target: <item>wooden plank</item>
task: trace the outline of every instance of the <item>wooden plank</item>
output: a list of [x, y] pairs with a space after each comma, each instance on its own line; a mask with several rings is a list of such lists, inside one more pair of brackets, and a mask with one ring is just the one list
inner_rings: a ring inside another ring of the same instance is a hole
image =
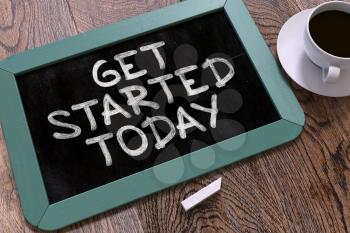
[[118, 232], [143, 233], [143, 229], [139, 220], [137, 212], [135, 208], [129, 205], [116, 209], [89, 219], [77, 224], [71, 226], [67, 228], [60, 231], [61, 232], [72, 232], [76, 233], [91, 232]]
[[4, 59], [6, 57], [22, 51], [43, 45], [53, 41], [61, 39], [76, 34], [76, 29], [70, 15], [68, 6], [65, 0], [50, 1], [39, 1], [41, 0], [25, 1], [4, 0], [0, 2], [0, 23], [0, 59]]
[[79, 1], [75, 0], [67, 0], [69, 4], [76, 26], [79, 32], [83, 32], [98, 27], [125, 19], [134, 16], [156, 9], [178, 2], [178, 0], [150, 0], [146, 1], [132, 0], [104, 0], [100, 1], [94, 0]]

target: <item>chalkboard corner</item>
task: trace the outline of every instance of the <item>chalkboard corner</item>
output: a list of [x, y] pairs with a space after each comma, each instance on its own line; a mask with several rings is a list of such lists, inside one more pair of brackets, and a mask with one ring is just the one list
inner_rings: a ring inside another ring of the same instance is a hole
[[298, 138], [302, 132], [304, 127], [304, 125], [301, 125], [298, 123], [293, 122], [289, 120], [284, 119], [280, 120], [281, 124], [280, 125], [280, 130], [275, 132], [279, 133], [281, 135], [283, 134], [287, 136], [283, 136], [288, 138], [285, 143], [281, 143], [281, 145], [292, 141]]
[[39, 230], [48, 231], [55, 231], [63, 228], [66, 225], [60, 226], [62, 225], [57, 225], [56, 221], [53, 219], [48, 218], [49, 206], [44, 213], [42, 217], [39, 221], [35, 227], [39, 229]]
[[305, 115], [303, 111], [303, 110], [299, 104], [296, 104], [296, 106], [293, 106], [291, 109], [295, 110], [292, 112], [286, 112], [281, 114], [283, 119], [295, 124], [303, 128], [305, 124]]
[[0, 79], [1, 77], [0, 81], [4, 79], [2, 78], [11, 78], [13, 79], [15, 74], [5, 66], [3, 62], [0, 62]]
[[49, 206], [47, 203], [47, 206], [43, 208], [38, 208], [35, 210], [22, 207], [22, 209], [23, 215], [27, 223], [28, 224], [37, 229], [44, 230], [46, 230], [42, 228], [41, 229], [39, 225], [41, 220], [45, 214]]

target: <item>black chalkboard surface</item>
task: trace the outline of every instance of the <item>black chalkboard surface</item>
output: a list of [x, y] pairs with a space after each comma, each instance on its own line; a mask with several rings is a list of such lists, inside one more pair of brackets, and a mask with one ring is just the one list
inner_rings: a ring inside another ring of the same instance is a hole
[[[238, 37], [224, 11], [218, 11], [192, 20], [159, 30], [107, 47], [17, 76], [17, 82], [48, 197], [51, 204], [106, 184], [199, 149], [271, 123], [281, 119]], [[156, 133], [160, 140], [168, 136], [169, 141], [165, 144], [157, 143]], [[156, 116], [160, 117], [154, 122], [155, 130], [149, 120]], [[123, 62], [134, 66], [127, 67], [121, 68]], [[158, 77], [165, 77], [160, 84]]]

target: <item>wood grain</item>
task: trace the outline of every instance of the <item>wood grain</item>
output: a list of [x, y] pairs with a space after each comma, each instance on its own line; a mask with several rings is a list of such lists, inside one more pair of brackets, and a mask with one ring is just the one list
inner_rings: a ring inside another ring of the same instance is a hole
[[[290, 82], [306, 114], [306, 128], [296, 141], [269, 151], [259, 156], [231, 165], [202, 177], [166, 190], [123, 207], [98, 216], [63, 230], [63, 232], [309, 232], [350, 233], [350, 98], [327, 98], [312, 94], [302, 89], [294, 83]], [[176, 0], [125, 1], [101, 0], [33, 1], [1, 0], [0, 5], [0, 58], [68, 36], [107, 24], [173, 3]], [[324, 1], [318, 0], [244, 0], [247, 6], [271, 50], [276, 56], [276, 39], [281, 26], [290, 17], [301, 10], [315, 6]], [[24, 220], [20, 211], [14, 183], [2, 134], [0, 134], [0, 196], [0, 232], [30, 232], [34, 231]], [[186, 214], [181, 208], [180, 201], [220, 176], [224, 177], [222, 191], [206, 202]]]
[[76, 0], [67, 0], [69, 4], [78, 32], [83, 32], [98, 27], [115, 22], [149, 11], [166, 6], [173, 3], [177, 2], [177, 0], [149, 0], [145, 1], [133, 0], [125, 1], [127, 0], [99, 0], [101, 1], [93, 0], [78, 1]]
[[0, 58], [2, 59], [10, 55], [29, 49], [76, 34], [76, 30], [70, 14], [68, 6], [65, 0], [58, 0], [50, 2], [37, 0], [25, 1], [18, 1], [2, 0], [0, 3], [0, 23]]

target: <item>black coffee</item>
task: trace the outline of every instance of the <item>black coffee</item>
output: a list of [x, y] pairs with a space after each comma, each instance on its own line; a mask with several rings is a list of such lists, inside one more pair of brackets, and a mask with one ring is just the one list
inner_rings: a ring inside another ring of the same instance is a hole
[[321, 13], [312, 18], [309, 24], [309, 27], [311, 35], [316, 44], [325, 51], [333, 55], [341, 57], [350, 57], [350, 14], [345, 12], [339, 11], [328, 11]]

